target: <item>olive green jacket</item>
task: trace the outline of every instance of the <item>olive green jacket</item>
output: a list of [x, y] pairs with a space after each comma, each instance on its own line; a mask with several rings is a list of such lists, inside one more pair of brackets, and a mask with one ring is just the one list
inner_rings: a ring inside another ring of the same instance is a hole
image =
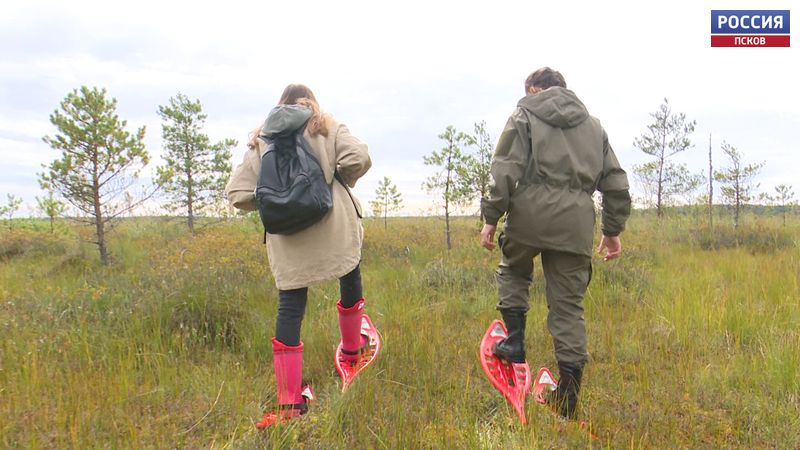
[[565, 88], [553, 87], [521, 99], [501, 135], [496, 148], [491, 167], [492, 181], [489, 195], [482, 202], [482, 213], [486, 224], [495, 225], [503, 215], [507, 214], [504, 232], [509, 238], [532, 247], [591, 255], [595, 218], [594, 203], [591, 195], [596, 191], [602, 192], [602, 231], [604, 235], [615, 236], [622, 232], [630, 212], [631, 203], [627, 177], [609, 144], [607, 135], [597, 119], [589, 115], [585, 107], [573, 92]]

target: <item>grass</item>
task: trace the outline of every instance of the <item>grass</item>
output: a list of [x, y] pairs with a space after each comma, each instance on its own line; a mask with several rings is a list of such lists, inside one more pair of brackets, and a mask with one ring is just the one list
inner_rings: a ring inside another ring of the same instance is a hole
[[[84, 230], [61, 225], [53, 237], [43, 225], [0, 230], [0, 386], [0, 448], [555, 448], [570, 447], [649, 448], [800, 448], [800, 284], [800, 227], [795, 217], [785, 229], [777, 219], [752, 218], [731, 245], [731, 230], [723, 225], [715, 233], [688, 233], [700, 227], [679, 217], [660, 222], [636, 215], [623, 237], [625, 257], [612, 263], [595, 262], [594, 277], [585, 302], [591, 361], [587, 368], [580, 412], [601, 439], [592, 443], [578, 427], [563, 427], [541, 406], [528, 402], [529, 427], [520, 426], [512, 411], [484, 377], [477, 360], [478, 341], [491, 320], [498, 317], [493, 273], [500, 254], [478, 248], [476, 219], [456, 219], [453, 251], [445, 251], [443, 221], [433, 218], [395, 218], [385, 231], [382, 222], [367, 220], [363, 264], [367, 310], [384, 338], [383, 356], [342, 395], [331, 359], [338, 337], [335, 304], [339, 293], [336, 281], [313, 287], [303, 328], [305, 376], [312, 381], [319, 398], [306, 417], [274, 430], [259, 433], [252, 425], [275, 401], [270, 340], [274, 327], [277, 292], [270, 278], [259, 228], [251, 219], [211, 225], [192, 238], [179, 223], [154, 218], [127, 220], [113, 233], [110, 248], [116, 262], [108, 268], [98, 264], [95, 249], [79, 240]], [[541, 273], [537, 263], [526, 342], [532, 368], [556, 365], [546, 325]]]

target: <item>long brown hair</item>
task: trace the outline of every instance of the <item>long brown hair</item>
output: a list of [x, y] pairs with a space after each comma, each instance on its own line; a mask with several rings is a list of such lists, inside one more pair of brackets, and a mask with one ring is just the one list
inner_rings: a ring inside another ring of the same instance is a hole
[[312, 91], [307, 86], [300, 84], [290, 84], [285, 89], [278, 103], [280, 105], [300, 105], [311, 109], [312, 115], [309, 121], [307, 128], [311, 136], [322, 135], [327, 137], [328, 131], [327, 115], [322, 112], [316, 99]]
[[262, 127], [260, 126], [251, 131], [248, 135], [248, 140], [247, 147], [252, 150], [258, 149], [258, 145], [257, 140], [260, 134]]

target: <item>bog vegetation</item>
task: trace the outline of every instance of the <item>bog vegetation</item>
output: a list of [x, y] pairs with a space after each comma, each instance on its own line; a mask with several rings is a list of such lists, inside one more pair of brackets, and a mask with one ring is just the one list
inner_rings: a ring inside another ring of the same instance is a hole
[[[641, 192], [636, 204], [653, 208], [635, 213], [623, 238], [625, 250], [622, 260], [595, 264], [594, 277], [585, 301], [591, 357], [579, 412], [599, 438], [594, 444], [578, 427], [564, 427], [543, 408], [529, 401], [530, 425], [524, 428], [483, 375], [477, 359], [478, 342], [489, 323], [498, 317], [493, 273], [500, 256], [478, 247], [478, 217], [458, 217], [487, 195], [493, 138], [481, 121], [470, 135], [449, 125], [439, 137], [441, 147], [423, 158], [435, 174], [422, 183], [436, 201], [440, 217], [390, 218], [402, 205], [403, 195], [385, 175], [371, 204], [376, 218], [367, 220], [362, 266], [368, 312], [383, 335], [382, 357], [343, 395], [331, 361], [339, 338], [335, 310], [337, 282], [313, 287], [303, 328], [305, 376], [313, 382], [319, 399], [306, 417], [265, 432], [256, 432], [253, 422], [276, 403], [270, 341], [274, 328], [277, 292], [270, 278], [258, 217], [231, 217], [220, 194], [230, 169], [231, 138], [213, 144], [203, 130], [207, 118], [200, 103], [179, 93], [160, 108], [165, 165], [158, 167], [154, 185], [132, 194], [150, 154], [143, 145], [144, 128], [129, 131], [105, 89], [83, 87], [70, 92], [50, 118], [55, 130], [43, 139], [59, 154], [38, 176], [44, 195], [36, 198], [40, 219], [13, 219], [23, 200], [8, 193], [0, 212], [0, 447], [22, 448], [539, 448], [587, 446], [696, 448], [767, 447], [800, 448], [800, 225], [793, 186], [781, 183], [770, 193], [759, 189], [758, 176], [764, 162], [750, 162], [744, 153], [723, 140], [724, 161], [715, 161], [709, 136], [708, 165], [701, 173], [677, 161], [676, 155], [690, 150], [695, 123], [664, 101], [634, 145], [651, 158], [629, 172]], [[537, 273], [526, 341], [531, 367], [554, 366], [541, 279]], [[176, 217], [125, 218], [142, 202], [155, 198]]]
[[[269, 340], [274, 328], [277, 293], [270, 277], [258, 219], [246, 218], [198, 226], [194, 236], [180, 220], [156, 218], [124, 219], [109, 239], [110, 266], [101, 264], [94, 247], [83, 239], [93, 230], [58, 220], [51, 235], [49, 220], [13, 220], [0, 229], [0, 448], [540, 448], [590, 446], [587, 435], [578, 428], [562, 427], [542, 406], [528, 402], [529, 427], [521, 427], [510, 408], [484, 377], [477, 358], [479, 340], [491, 320], [498, 317], [493, 272], [500, 255], [478, 248], [478, 220], [452, 217], [452, 250], [447, 252], [442, 218], [367, 219], [363, 266], [367, 310], [382, 333], [385, 347], [379, 360], [343, 395], [331, 361], [338, 338], [335, 305], [339, 291], [335, 282], [313, 287], [302, 334], [306, 345], [305, 376], [313, 382], [319, 397], [308, 416], [267, 432], [257, 432], [253, 422], [276, 401]], [[656, 219], [654, 214], [635, 214], [624, 237], [625, 255], [618, 261], [596, 264], [586, 303], [590, 356], [580, 415], [591, 423], [599, 445], [611, 448], [798, 448], [800, 423], [800, 220], [791, 212], [787, 217], [746, 214], [735, 231], [730, 218], [717, 218], [715, 233], [706, 231], [703, 216], [689, 212]], [[541, 281], [537, 273], [526, 341], [531, 366], [554, 366]]]

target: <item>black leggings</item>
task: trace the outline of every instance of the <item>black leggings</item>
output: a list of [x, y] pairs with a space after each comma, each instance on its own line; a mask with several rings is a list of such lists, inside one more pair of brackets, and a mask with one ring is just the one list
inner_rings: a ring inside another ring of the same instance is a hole
[[[300, 342], [300, 330], [306, 307], [308, 295], [308, 287], [289, 290], [279, 290], [279, 301], [275, 336], [277, 340], [288, 346], [297, 346]], [[351, 272], [339, 279], [342, 307], [350, 308], [363, 297], [363, 293], [360, 269], [358, 264]]]

